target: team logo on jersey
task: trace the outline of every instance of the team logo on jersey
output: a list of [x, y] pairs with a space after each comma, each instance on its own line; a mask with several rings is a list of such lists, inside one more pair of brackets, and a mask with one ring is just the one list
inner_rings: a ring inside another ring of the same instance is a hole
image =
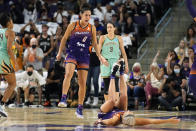
[[81, 47], [85, 47], [85, 44], [83, 44], [79, 42], [77, 42], [77, 46]]

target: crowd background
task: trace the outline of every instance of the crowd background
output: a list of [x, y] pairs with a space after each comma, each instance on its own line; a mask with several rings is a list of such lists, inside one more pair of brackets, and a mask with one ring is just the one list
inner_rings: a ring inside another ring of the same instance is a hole
[[[152, 32], [154, 27], [167, 10], [169, 8], [178, 2], [174, 0], [93, 0], [0, 0], [0, 12], [3, 13], [5, 12], [10, 14], [14, 23], [14, 30], [16, 33], [15, 45], [14, 43], [13, 48], [17, 62], [14, 66], [16, 73], [20, 75], [23, 73], [24, 77], [17, 78], [17, 87], [10, 103], [14, 102], [17, 106], [24, 102], [26, 106], [34, 104], [34, 94], [38, 93], [39, 100], [38, 105], [51, 106], [51, 94], [55, 94], [59, 99], [61, 96], [62, 81], [64, 76], [64, 65], [65, 51], [62, 57], [62, 60], [58, 63], [55, 62], [61, 39], [69, 23], [79, 20], [80, 9], [84, 3], [88, 3], [91, 5], [92, 15], [90, 22], [96, 26], [98, 40], [100, 35], [106, 34], [106, 26], [107, 22], [112, 22], [116, 28], [116, 34], [122, 36], [126, 52], [129, 59], [133, 57], [142, 40]], [[133, 65], [127, 78], [128, 91], [129, 100], [134, 97], [134, 108], [137, 109], [142, 102], [146, 109], [151, 109], [152, 101], [155, 96], [160, 109], [161, 108], [168, 110], [173, 110], [174, 108], [180, 110], [185, 110], [187, 99], [187, 95], [190, 91], [187, 85], [190, 69], [193, 62], [196, 36], [195, 37], [196, 28], [196, 24], [192, 24], [187, 29], [186, 36], [179, 42], [179, 46], [169, 52], [164, 64], [158, 64], [157, 61], [159, 54], [159, 50], [151, 65], [148, 73], [144, 74], [142, 71], [142, 65], [138, 62]], [[92, 106], [97, 106], [99, 101], [103, 96], [97, 93], [100, 89], [96, 88], [104, 88], [104, 85], [100, 84], [98, 86], [98, 80], [92, 83], [96, 89], [94, 93], [90, 91], [92, 84], [87, 83], [87, 105], [91, 103], [91, 98], [94, 97]], [[77, 105], [77, 96], [78, 92], [77, 75], [72, 78], [71, 86], [68, 97], [68, 104], [72, 107]], [[5, 80], [2, 77], [1, 82], [1, 91], [5, 90], [6, 86]], [[99, 68], [99, 63], [93, 66], [94, 58], [91, 62], [90, 66]], [[90, 76], [88, 82], [91, 81]], [[92, 59], [94, 54], [92, 53]], [[35, 74], [40, 74], [40, 76]], [[39, 81], [41, 79], [44, 81]]]

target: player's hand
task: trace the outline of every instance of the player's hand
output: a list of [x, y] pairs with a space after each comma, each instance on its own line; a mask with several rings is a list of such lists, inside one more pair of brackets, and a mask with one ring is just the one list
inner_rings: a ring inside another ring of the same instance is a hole
[[58, 53], [56, 57], [56, 60], [59, 61], [60, 61], [61, 57], [62, 56]]
[[105, 66], [109, 66], [109, 64], [107, 60], [102, 56], [100, 58], [101, 63], [105, 65]]

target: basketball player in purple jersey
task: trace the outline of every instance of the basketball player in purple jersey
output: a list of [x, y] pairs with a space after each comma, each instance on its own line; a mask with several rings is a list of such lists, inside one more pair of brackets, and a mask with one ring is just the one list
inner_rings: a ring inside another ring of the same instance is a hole
[[[98, 50], [96, 35], [96, 29], [94, 25], [89, 24], [89, 22], [91, 14], [90, 8], [88, 4], [84, 4], [81, 10], [81, 15], [80, 13], [81, 18], [79, 21], [69, 24], [67, 29], [61, 41], [60, 47], [56, 58], [58, 62], [61, 58], [62, 51], [65, 46], [66, 42], [67, 43], [66, 56], [65, 63], [66, 61], [65, 72], [65, 77], [63, 82], [62, 97], [60, 102], [57, 107], [67, 107], [66, 99], [67, 97], [67, 93], [69, 89], [70, 85], [70, 81], [73, 75], [75, 68], [77, 68], [78, 80], [79, 87], [78, 100], [78, 106], [75, 113], [79, 118], [83, 118], [83, 104], [85, 96], [86, 90], [86, 81], [88, 72], [89, 64], [89, 56], [90, 58], [89, 50], [89, 46], [92, 44], [100, 61], [104, 64], [105, 62], [103, 58], [100, 54]], [[68, 38], [70, 40], [67, 42]]]
[[[193, 62], [189, 77], [189, 83], [188, 83], [190, 88], [196, 98], [196, 56], [194, 56], [194, 62]], [[187, 7], [189, 11], [189, 12], [193, 18], [196, 23], [196, 10], [193, 6], [192, 4], [192, 0], [186, 0]], [[196, 50], [194, 50], [194, 54], [196, 54]]]
[[[180, 122], [180, 119], [173, 118], [167, 119], [158, 119], [142, 118], [138, 118], [134, 116], [133, 112], [127, 110], [127, 87], [125, 79], [123, 75], [124, 75], [124, 61], [125, 60], [121, 59], [116, 63], [114, 64], [112, 68], [112, 72], [110, 78], [111, 79], [110, 82], [108, 94], [108, 98], [109, 98], [100, 108], [101, 113], [98, 113], [98, 119], [95, 123], [95, 125], [101, 125], [114, 126], [119, 124], [123, 124], [131, 126], [138, 125], [157, 124], [167, 123], [176, 124]], [[120, 74], [120, 96], [114, 95], [116, 94], [115, 87], [115, 75], [118, 70], [119, 70]]]

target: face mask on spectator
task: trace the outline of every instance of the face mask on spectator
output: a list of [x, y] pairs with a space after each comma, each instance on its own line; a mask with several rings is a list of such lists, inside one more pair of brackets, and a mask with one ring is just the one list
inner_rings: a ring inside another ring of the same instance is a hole
[[30, 71], [29, 71], [26, 73], [30, 76], [34, 73]]
[[36, 45], [32, 45], [32, 48], [35, 49], [36, 47]]
[[165, 67], [169, 66], [168, 65], [168, 62], [165, 62]]
[[180, 73], [180, 69], [174, 69], [174, 71], [177, 75], [178, 74]]
[[139, 67], [135, 67], [133, 71], [136, 72], [140, 72], [140, 68]]

